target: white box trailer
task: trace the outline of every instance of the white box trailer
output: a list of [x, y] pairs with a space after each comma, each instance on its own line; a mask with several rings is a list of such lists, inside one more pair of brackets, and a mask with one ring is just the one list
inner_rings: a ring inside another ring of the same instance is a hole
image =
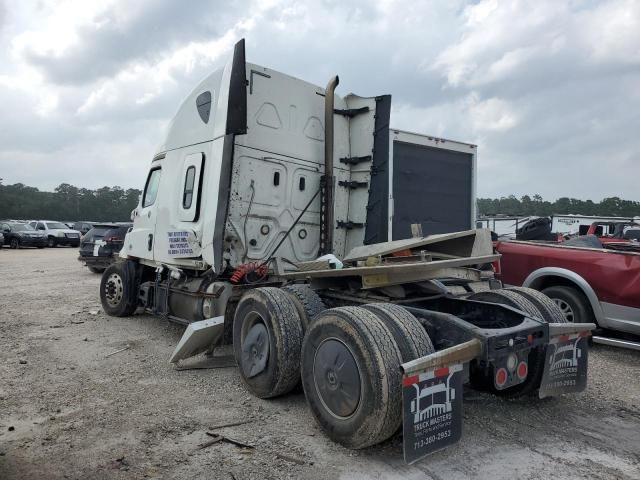
[[[119, 262], [104, 270], [99, 293], [106, 314], [125, 317], [141, 309], [175, 322], [200, 324], [189, 329], [173, 359], [207, 348], [207, 334], [232, 344], [242, 383], [257, 397], [270, 398], [290, 392], [301, 380], [309, 406], [322, 429], [334, 440], [352, 448], [363, 448], [386, 440], [404, 424], [405, 458], [410, 461], [457, 441], [461, 436], [463, 383], [470, 382], [506, 396], [537, 392], [543, 397], [585, 389], [588, 350], [585, 338], [593, 324], [565, 324], [562, 310], [536, 291], [500, 289], [489, 265], [496, 260], [488, 230], [473, 230], [475, 187], [475, 146], [389, 129], [391, 97], [336, 96], [337, 76], [323, 88], [245, 60], [244, 41], [240, 41], [227, 65], [201, 82], [179, 108], [150, 167], [140, 203], [133, 213], [133, 227], [125, 238]], [[580, 352], [573, 369], [551, 369], [555, 347]], [[428, 236], [408, 239], [412, 224], [419, 224]]]

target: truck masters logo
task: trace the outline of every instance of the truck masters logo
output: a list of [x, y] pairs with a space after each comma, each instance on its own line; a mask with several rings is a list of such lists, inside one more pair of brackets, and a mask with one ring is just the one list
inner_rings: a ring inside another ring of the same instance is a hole
[[427, 454], [445, 447], [458, 441], [461, 435], [462, 417], [462, 363], [428, 371], [419, 375], [409, 376], [403, 379], [403, 437], [405, 459], [409, 464]]
[[547, 347], [545, 367], [539, 393], [540, 398], [566, 393], [582, 391], [586, 386], [587, 358], [588, 351], [587, 344], [588, 332], [582, 332], [578, 334], [564, 335], [551, 338]]

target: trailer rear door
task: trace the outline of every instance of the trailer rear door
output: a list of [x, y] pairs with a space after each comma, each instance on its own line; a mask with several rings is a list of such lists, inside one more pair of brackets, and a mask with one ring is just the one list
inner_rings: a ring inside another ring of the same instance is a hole
[[414, 134], [391, 129], [390, 154], [392, 165], [392, 173], [390, 183], [390, 201], [389, 240], [411, 238], [411, 224], [421, 224], [423, 235], [447, 233], [475, 228], [475, 163], [476, 147], [473, 145]]

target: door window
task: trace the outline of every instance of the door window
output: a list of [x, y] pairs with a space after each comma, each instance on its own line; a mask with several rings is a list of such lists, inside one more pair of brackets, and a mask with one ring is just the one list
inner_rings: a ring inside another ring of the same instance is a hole
[[194, 187], [196, 172], [195, 166], [190, 166], [186, 171], [184, 187], [183, 198], [183, 209], [190, 209], [192, 204], [193, 198]]
[[185, 155], [183, 165], [181, 170], [183, 181], [183, 191], [181, 199], [175, 199], [179, 202], [178, 207], [178, 218], [180, 221], [191, 222], [197, 221], [199, 215], [200, 189], [202, 182], [202, 173], [204, 166], [204, 156], [202, 152]]
[[144, 191], [142, 207], [147, 207], [153, 205], [155, 201], [157, 195], [161, 173], [161, 168], [157, 168], [150, 171], [145, 187], [145, 191]]

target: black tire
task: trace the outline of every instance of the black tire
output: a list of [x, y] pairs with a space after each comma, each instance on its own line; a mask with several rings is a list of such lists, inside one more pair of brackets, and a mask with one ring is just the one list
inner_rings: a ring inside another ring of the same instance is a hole
[[573, 287], [563, 286], [552, 286], [541, 291], [556, 303], [566, 321], [573, 323], [587, 323], [594, 322], [594, 318], [592, 310], [588, 300], [584, 294]]
[[19, 249], [20, 247], [20, 243], [18, 238], [15, 237], [10, 240], [10, 248], [15, 249]]
[[93, 267], [89, 266], [88, 269], [91, 272], [96, 274], [100, 274], [104, 273], [105, 269], [106, 268], [98, 267]]
[[489, 290], [476, 293], [468, 297], [471, 300], [475, 300], [495, 303], [512, 307], [520, 310], [536, 318], [543, 319], [543, 315], [533, 303], [516, 292], [504, 289], [499, 289], [497, 290]]
[[282, 290], [289, 293], [295, 304], [302, 322], [303, 331], [306, 331], [312, 319], [327, 308], [317, 293], [306, 284], [291, 284], [282, 288]]
[[43, 249], [46, 247], [44, 246], [37, 246], [38, 249]]
[[374, 313], [362, 307], [340, 307], [326, 310], [317, 316], [309, 327], [302, 348], [302, 382], [308, 404], [317, 422], [331, 439], [347, 447], [357, 449], [364, 448], [386, 440], [398, 429], [401, 423], [402, 378], [399, 366], [400, 352], [390, 331]]
[[[474, 375], [472, 378], [472, 384], [477, 387], [491, 391], [499, 396], [515, 398], [535, 393], [539, 389], [544, 369], [545, 351], [544, 347], [532, 348], [528, 356], [528, 374], [526, 379], [522, 383], [503, 390], [498, 390], [494, 384], [494, 379], [495, 373], [493, 369], [485, 376]], [[538, 308], [529, 300], [517, 292], [503, 289], [475, 293], [468, 299], [496, 303], [516, 308], [526, 313], [531, 316], [545, 321], [544, 316]]]
[[544, 320], [549, 323], [566, 323], [567, 321], [565, 316], [559, 306], [550, 298], [546, 295], [538, 291], [531, 288], [521, 287], [511, 287], [506, 290], [515, 292], [522, 296], [535, 305], [542, 315]]
[[103, 308], [106, 313], [111, 316], [124, 317], [132, 315], [135, 311], [137, 307], [137, 289], [136, 268], [134, 263], [130, 261], [125, 261], [112, 264], [107, 268], [103, 274], [100, 285], [100, 297]]
[[50, 236], [49, 238], [48, 236], [47, 245], [50, 248], [56, 247], [57, 243], [55, 238]]
[[254, 288], [244, 294], [236, 307], [233, 326], [233, 345], [234, 353], [243, 381], [251, 393], [260, 398], [269, 398], [288, 393], [298, 384], [300, 377], [300, 354], [304, 334], [300, 316], [293, 300], [288, 293], [273, 287]]
[[433, 345], [429, 336], [424, 328], [414, 315], [404, 308], [398, 305], [387, 303], [365, 305], [362, 307], [372, 312], [382, 321], [392, 334], [400, 352], [401, 356], [401, 364], [435, 352]]

